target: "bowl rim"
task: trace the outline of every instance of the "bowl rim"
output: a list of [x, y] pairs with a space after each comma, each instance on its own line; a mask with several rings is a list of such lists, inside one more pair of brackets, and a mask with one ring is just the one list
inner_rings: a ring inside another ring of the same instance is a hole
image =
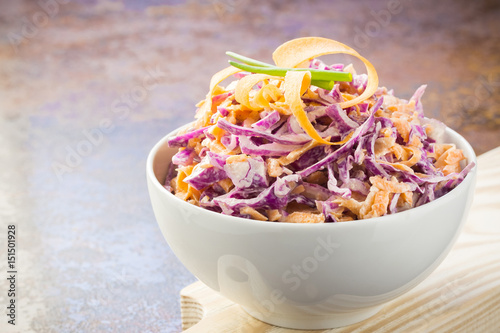
[[226, 220], [234, 224], [242, 224], [247, 227], [253, 225], [257, 226], [262, 225], [266, 225], [270, 228], [307, 228], [353, 228], [368, 223], [382, 223], [397, 219], [404, 219], [405, 215], [411, 215], [416, 213], [425, 209], [429, 210], [438, 205], [444, 200], [449, 200], [450, 198], [458, 195], [461, 189], [467, 186], [475, 180], [477, 169], [477, 157], [474, 150], [468, 141], [460, 134], [446, 125], [444, 134], [455, 138], [453, 144], [460, 145], [466, 154], [468, 163], [474, 162], [475, 164], [461, 183], [451, 191], [440, 197], [426, 204], [403, 211], [378, 217], [352, 221], [324, 223], [297, 223], [279, 222], [263, 221], [227, 215], [212, 211], [189, 203], [177, 197], [166, 189], [158, 180], [154, 172], [153, 165], [154, 160], [158, 152], [167, 142], [168, 138], [176, 134], [178, 131], [193, 124], [189, 123], [173, 130], [158, 141], [149, 152], [146, 163], [146, 177], [157, 190], [168, 198], [172, 199], [188, 209], [193, 209], [201, 213], [210, 215], [223, 221]]

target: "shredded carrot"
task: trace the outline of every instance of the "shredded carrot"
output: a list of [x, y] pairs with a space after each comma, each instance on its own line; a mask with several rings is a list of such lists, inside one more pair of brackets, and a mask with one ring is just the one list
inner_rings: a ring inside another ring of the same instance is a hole
[[266, 211], [266, 212], [268, 216], [269, 221], [277, 221], [281, 219], [282, 215], [279, 211], [280, 210], [275, 209], [274, 210], [270, 210]]
[[253, 208], [247, 206], [240, 209], [240, 214], [252, 216], [251, 217], [256, 220], [267, 221], [268, 219], [267, 217], [263, 215]]
[[308, 212], [294, 212], [290, 214], [285, 218], [286, 223], [287, 222], [296, 223], [323, 223], [325, 222], [325, 218], [323, 214], [316, 214]]
[[438, 169], [442, 170], [444, 175], [448, 175], [451, 173], [457, 173], [461, 171], [460, 165], [460, 161], [464, 160], [465, 158], [462, 151], [453, 146], [448, 149], [442, 154], [441, 154], [437, 160], [434, 164]]
[[410, 190], [410, 185], [403, 183], [398, 182], [398, 180], [393, 176], [390, 181], [380, 176], [374, 176], [369, 179], [371, 184], [380, 190], [387, 191], [393, 193], [402, 193], [406, 192]]
[[274, 177], [278, 177], [283, 174], [283, 169], [280, 164], [278, 160], [278, 159], [273, 158], [269, 158], [267, 161], [267, 172], [269, 176]]
[[340, 107], [345, 108], [355, 105], [371, 97], [378, 88], [378, 75], [373, 65], [356, 51], [348, 46], [333, 40], [319, 37], [309, 37], [305, 38], [300, 38], [289, 41], [283, 44], [276, 49], [273, 54], [273, 59], [278, 67], [295, 67], [311, 59], [328, 54], [337, 54], [341, 53], [350, 55], [358, 58], [365, 64], [368, 75], [368, 82], [365, 91], [359, 96], [351, 100], [340, 103]]
[[306, 152], [311, 149], [320, 145], [321, 145], [321, 143], [317, 141], [311, 141], [303, 147], [292, 151], [287, 156], [279, 158], [279, 163], [282, 165], [286, 165], [290, 164], [294, 162], [298, 159]]

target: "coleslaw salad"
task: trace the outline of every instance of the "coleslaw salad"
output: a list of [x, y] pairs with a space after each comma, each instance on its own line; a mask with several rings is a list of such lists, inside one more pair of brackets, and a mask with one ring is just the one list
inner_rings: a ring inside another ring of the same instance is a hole
[[[341, 222], [383, 216], [423, 205], [449, 192], [460, 183], [474, 166], [473, 162], [467, 164], [462, 151], [451, 144], [441, 142], [440, 138], [445, 128], [444, 124], [424, 116], [421, 98], [427, 87], [422, 85], [409, 100], [399, 99], [392, 91], [378, 85], [378, 76], [372, 64], [348, 46], [329, 39], [311, 37], [292, 40], [278, 47], [272, 56], [277, 66], [305, 70], [288, 70], [284, 76], [245, 72], [232, 66], [214, 74], [206, 99], [199, 103], [194, 124], [168, 140], [169, 146], [178, 148], [168, 171], [165, 188], [181, 199], [198, 206], [223, 214], [266, 221], [301, 223]], [[352, 81], [332, 82], [330, 90], [315, 86], [309, 69], [352, 73]], [[337, 53], [344, 53], [361, 59], [366, 67], [367, 74], [357, 74], [351, 65], [326, 65], [316, 57]], [[233, 74], [237, 79], [224, 88], [218, 84]]]

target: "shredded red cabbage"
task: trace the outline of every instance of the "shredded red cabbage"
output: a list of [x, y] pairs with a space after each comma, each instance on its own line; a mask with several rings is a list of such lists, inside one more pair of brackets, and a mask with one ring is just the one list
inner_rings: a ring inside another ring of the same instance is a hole
[[[371, 98], [357, 105], [343, 109], [339, 105], [347, 96], [358, 97], [367, 87], [367, 75], [354, 75], [350, 84], [335, 84], [331, 91], [312, 86], [302, 98], [307, 117], [321, 137], [333, 142], [346, 139], [344, 143], [336, 145], [315, 144], [290, 112], [283, 112], [283, 100], [270, 102], [258, 112], [245, 109], [235, 101], [234, 90], [229, 90], [212, 98], [214, 107], [210, 119], [211, 124], [196, 123], [198, 127], [168, 139], [169, 147], [179, 147], [167, 174], [165, 188], [183, 199], [207, 209], [224, 214], [241, 217], [285, 221], [296, 212], [319, 215], [325, 223], [361, 219], [391, 214], [422, 205], [443, 196], [459, 184], [473, 167], [473, 163], [465, 163], [462, 152], [452, 145], [441, 142], [440, 138], [445, 126], [436, 120], [425, 118], [421, 99], [427, 86], [419, 87], [409, 101], [397, 98], [385, 88], [379, 88]], [[330, 70], [343, 70], [343, 65], [327, 66], [314, 58], [309, 67]], [[262, 82], [256, 87], [257, 91], [272, 82]], [[247, 114], [248, 118], [242, 119], [242, 114]]]

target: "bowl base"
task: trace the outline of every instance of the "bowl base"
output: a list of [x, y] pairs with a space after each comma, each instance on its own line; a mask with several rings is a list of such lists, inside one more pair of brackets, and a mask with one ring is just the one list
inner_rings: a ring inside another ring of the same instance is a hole
[[371, 317], [377, 313], [382, 309], [383, 305], [376, 306], [356, 311], [344, 313], [335, 313], [323, 316], [313, 315], [300, 315], [294, 314], [290, 315], [278, 314], [270, 314], [264, 317], [259, 313], [252, 314], [252, 310], [242, 306], [246, 313], [255, 318], [269, 324], [286, 328], [306, 330], [317, 329], [329, 329], [351, 325], [362, 321]]

